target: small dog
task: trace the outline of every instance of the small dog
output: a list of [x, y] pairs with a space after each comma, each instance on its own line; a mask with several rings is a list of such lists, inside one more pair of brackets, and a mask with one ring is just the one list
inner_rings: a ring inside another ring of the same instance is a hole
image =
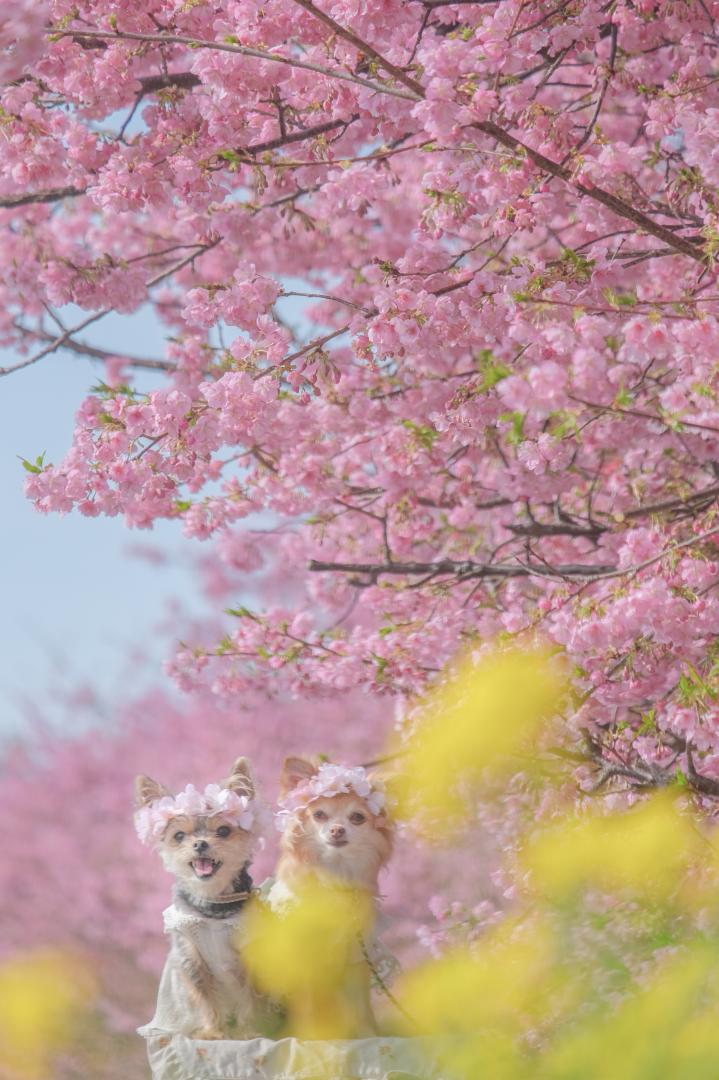
[[164, 912], [165, 928], [172, 942], [160, 983], [155, 1016], [145, 1030], [175, 1031], [197, 1039], [245, 1038], [257, 1034], [260, 1005], [235, 946], [243, 908], [253, 889], [248, 869], [258, 834], [254, 784], [247, 759], [238, 757], [227, 780], [220, 785], [209, 785], [200, 793], [191, 785], [176, 796], [147, 776], [137, 777], [135, 825], [141, 841], [155, 843], [166, 869], [176, 877], [172, 905]]
[[[365, 902], [368, 910], [375, 910], [379, 874], [390, 858], [393, 848], [393, 828], [384, 808], [384, 796], [364, 770], [325, 763], [318, 766], [303, 758], [291, 757], [285, 760], [281, 776], [279, 825], [283, 828], [281, 851], [274, 882], [267, 896], [270, 908], [280, 912], [301, 894], [303, 885], [319, 883], [328, 887], [348, 889], [358, 894], [358, 903]], [[367, 926], [349, 956], [343, 985], [337, 988], [337, 998], [348, 1004], [344, 1015], [352, 1017], [342, 1037], [364, 1037], [377, 1032], [370, 998], [371, 976], [383, 981], [397, 963], [376, 940], [373, 926]]]

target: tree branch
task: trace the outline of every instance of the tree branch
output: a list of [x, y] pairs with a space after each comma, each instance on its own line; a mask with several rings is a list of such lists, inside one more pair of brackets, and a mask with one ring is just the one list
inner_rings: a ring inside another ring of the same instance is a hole
[[70, 186], [66, 187], [37, 192], [26, 192], [22, 194], [0, 197], [0, 208], [10, 208], [39, 203], [48, 203], [85, 194], [87, 189]]
[[[298, 143], [336, 129], [348, 126], [360, 117], [355, 113], [347, 119], [343, 118], [324, 122], [309, 128], [297, 130], [282, 137], [235, 149], [238, 154], [250, 156], [276, 149], [288, 144]], [[0, 197], [0, 209], [40, 203], [47, 203], [84, 195], [89, 189], [69, 186], [64, 188], [51, 189], [43, 192], [32, 192], [9, 196]], [[141, 80], [143, 84], [143, 93], [149, 93], [171, 85], [192, 86], [201, 85], [200, 79], [190, 73], [181, 73], [176, 76], [159, 76]]]
[[[199, 39], [177, 34], [152, 34], [113, 30], [93, 30], [81, 31], [82, 38], [91, 40], [120, 40], [139, 41], [159, 44], [183, 44], [195, 49], [209, 49], [215, 51], [222, 51], [311, 71], [331, 78], [353, 83], [375, 92], [417, 101], [417, 93], [397, 89], [335, 69], [330, 68], [263, 50], [226, 42]], [[53, 38], [77, 36], [78, 31], [50, 28], [49, 35]]]
[[714, 797], [719, 796], [719, 782], [715, 779], [703, 776], [697, 772], [694, 763], [691, 744], [687, 743], [686, 750], [687, 776], [690, 786], [700, 793]]
[[[106, 350], [68, 338], [61, 347], [90, 358], [102, 361], [117, 359], [128, 365], [136, 368], [150, 370], [175, 371], [178, 367], [171, 362], [158, 359], [144, 358], [124, 355], [123, 353]], [[52, 342], [56, 340], [53, 335], [40, 329], [34, 329], [15, 323], [16, 328], [24, 335], [43, 341]]]
[[466, 579], [485, 578], [549, 577], [600, 578], [615, 571], [616, 567], [612, 565], [591, 565], [571, 564], [548, 567], [539, 564], [535, 566], [483, 563], [445, 559], [434, 562], [372, 563], [347, 563], [310, 560], [308, 570], [318, 572], [340, 572], [365, 574], [375, 581], [382, 575], [407, 576], [448, 574]]
[[595, 540], [603, 533], [607, 531], [607, 527], [599, 524], [594, 524], [587, 526], [576, 525], [569, 523], [562, 524], [533, 522], [527, 525], [508, 525], [507, 528], [516, 535], [537, 538], [552, 536], [570, 536]]
[[483, 563], [446, 559], [433, 562], [338, 563], [310, 560], [309, 571], [367, 574], [373, 582], [383, 575], [407, 576], [447, 574], [464, 579], [478, 579], [530, 577], [569, 578], [585, 579], [589, 582], [636, 575], [641, 571], [655, 564], [668, 555], [694, 546], [719, 533], [719, 526], [679, 543], [669, 544], [656, 555], [642, 562], [621, 568], [606, 564], [566, 564], [554, 565], [542, 563], [525, 564]]
[[359, 119], [359, 113], [354, 113], [347, 119], [342, 118], [323, 122], [312, 127], [297, 130], [267, 141], [243, 147], [237, 147], [236, 152], [241, 155], [243, 154], [252, 155], [280, 148], [286, 145], [300, 142], [349, 125]]
[[[0, 368], [0, 376], [4, 376], [32, 365], [64, 345], [77, 333], [114, 311], [114, 308], [105, 308], [91, 315], [73, 327], [69, 328], [49, 343], [46, 347], [30, 357], [12, 366]], [[145, 286], [149, 288], [176, 273], [201, 255], [215, 247], [220, 242], [221, 236], [205, 244], [198, 245], [197, 249], [169, 268], [147, 281]]]
[[632, 222], [645, 232], [661, 240], [677, 253], [687, 256], [700, 263], [705, 264], [709, 261], [702, 249], [686, 238], [676, 235], [670, 230], [624, 201], [601, 188], [583, 183], [575, 179], [570, 169], [547, 158], [539, 152], [519, 140], [492, 121], [482, 121], [471, 125], [515, 152], [524, 154], [542, 170], [570, 184], [582, 195], [597, 201], [618, 215]]
[[141, 86], [143, 94], [153, 93], [173, 86], [185, 89], [190, 89], [202, 85], [201, 78], [192, 72], [178, 72], [157, 75], [140, 77], [138, 80]]
[[423, 86], [417, 81], [385, 58], [368, 43], [362, 39], [351, 30], [343, 26], [330, 16], [316, 7], [312, 0], [295, 0], [296, 3], [330, 28], [334, 34], [350, 43], [361, 53], [371, 58], [384, 70], [420, 98], [424, 98], [425, 92]]

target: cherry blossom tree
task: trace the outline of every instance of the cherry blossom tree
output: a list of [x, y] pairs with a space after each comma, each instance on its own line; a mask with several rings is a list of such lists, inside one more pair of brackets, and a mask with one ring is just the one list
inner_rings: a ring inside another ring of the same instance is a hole
[[[376, 0], [77, 0], [18, 1], [0, 22], [3, 76], [0, 211], [3, 274], [0, 334], [17, 358], [1, 374], [50, 361], [59, 348], [107, 362], [105, 379], [80, 405], [73, 444], [62, 462], [28, 461], [28, 494], [40, 510], [118, 515], [140, 529], [160, 518], [178, 519], [188, 535], [213, 542], [213, 573], [239, 569], [258, 603], [230, 609], [224, 629], [181, 646], [171, 666], [179, 684], [233, 701], [253, 691], [334, 697], [355, 689], [407, 698], [423, 689], [463, 644], [540, 635], [567, 651], [577, 694], [556, 750], [585, 767], [588, 786], [683, 784], [702, 801], [719, 794], [716, 501], [719, 490], [717, 227], [717, 0]], [[103, 353], [84, 332], [110, 312], [129, 314], [148, 303], [168, 330], [162, 357]], [[159, 389], [144, 386], [148, 370], [164, 376]]]

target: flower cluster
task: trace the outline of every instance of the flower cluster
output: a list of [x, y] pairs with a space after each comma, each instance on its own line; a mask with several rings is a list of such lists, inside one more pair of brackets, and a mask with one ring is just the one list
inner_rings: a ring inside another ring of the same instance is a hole
[[208, 784], [201, 793], [192, 784], [188, 784], [183, 791], [173, 796], [167, 795], [153, 801], [138, 809], [133, 817], [138, 838], [145, 844], [158, 840], [162, 835], [170, 820], [180, 816], [220, 816], [228, 823], [247, 831], [251, 830], [256, 820], [256, 811], [253, 798], [235, 792], [216, 784]]
[[[107, 357], [107, 376], [78, 409], [72, 445], [63, 459], [28, 461], [27, 493], [41, 512], [122, 515], [132, 528], [171, 518], [196, 540], [215, 540], [213, 597], [234, 589], [257, 598], [253, 612], [229, 597], [230, 623], [179, 650], [170, 667], [182, 688], [206, 688], [232, 703], [249, 691], [319, 696], [420, 694], [464, 642], [539, 633], [568, 652], [581, 705], [567, 736], [638, 783], [697, 773], [700, 794], [719, 781], [717, 483], [719, 448], [719, 333], [716, 115], [716, 4], [670, 0], [449, 4], [272, 1], [271, 9], [225, 0], [208, 5], [114, 0], [110, 17], [99, 0], [20, 2], [0, 31], [12, 72], [0, 94], [3, 139], [0, 152], [0, 340], [29, 363], [61, 348]], [[119, 336], [106, 354], [83, 329], [113, 311], [128, 314], [148, 304], [169, 337], [159, 356], [132, 356]], [[62, 322], [68, 303], [90, 312], [73, 327]]]

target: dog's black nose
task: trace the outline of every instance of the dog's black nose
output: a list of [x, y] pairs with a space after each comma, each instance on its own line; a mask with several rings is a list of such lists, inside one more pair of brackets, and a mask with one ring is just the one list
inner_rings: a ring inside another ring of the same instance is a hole
[[195, 851], [199, 853], [205, 852], [209, 847], [209, 843], [205, 840], [196, 840], [193, 846]]

